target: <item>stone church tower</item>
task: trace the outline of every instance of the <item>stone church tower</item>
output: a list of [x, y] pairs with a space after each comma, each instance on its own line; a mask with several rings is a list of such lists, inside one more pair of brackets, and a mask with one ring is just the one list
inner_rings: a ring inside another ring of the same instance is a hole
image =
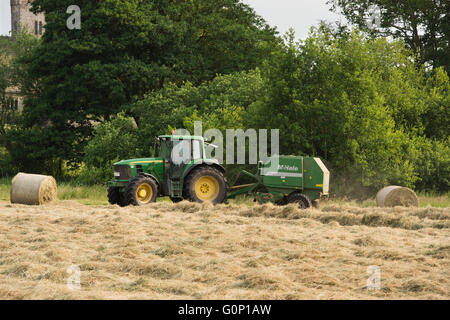
[[43, 13], [36, 15], [31, 12], [30, 11], [31, 6], [28, 1], [32, 2], [32, 0], [10, 0], [11, 10], [11, 28], [13, 36], [20, 28], [25, 28], [31, 33], [37, 36], [37, 37], [41, 37], [44, 31], [45, 17]]

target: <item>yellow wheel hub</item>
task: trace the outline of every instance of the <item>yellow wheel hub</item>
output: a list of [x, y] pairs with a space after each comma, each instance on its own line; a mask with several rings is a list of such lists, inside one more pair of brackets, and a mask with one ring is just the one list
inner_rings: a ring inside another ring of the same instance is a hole
[[136, 196], [138, 201], [142, 203], [149, 203], [151, 200], [153, 195], [153, 191], [151, 186], [149, 184], [145, 183], [144, 183], [140, 185], [139, 186], [136, 191]]
[[212, 201], [218, 196], [219, 192], [219, 184], [217, 180], [213, 177], [211, 176], [205, 176], [198, 179], [195, 184], [195, 191], [197, 198], [198, 198], [203, 201]]

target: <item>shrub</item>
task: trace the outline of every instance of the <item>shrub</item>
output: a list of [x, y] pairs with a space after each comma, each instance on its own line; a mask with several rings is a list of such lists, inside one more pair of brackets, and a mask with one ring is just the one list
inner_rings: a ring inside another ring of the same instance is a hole
[[138, 141], [133, 119], [121, 113], [113, 117], [111, 121], [104, 122], [95, 128], [93, 136], [87, 144], [84, 150], [85, 154], [84, 159], [84, 166], [78, 179], [80, 182], [89, 184], [100, 183], [104, 183], [113, 177], [113, 163], [121, 159], [126, 159], [141, 156], [143, 152], [138, 145]]

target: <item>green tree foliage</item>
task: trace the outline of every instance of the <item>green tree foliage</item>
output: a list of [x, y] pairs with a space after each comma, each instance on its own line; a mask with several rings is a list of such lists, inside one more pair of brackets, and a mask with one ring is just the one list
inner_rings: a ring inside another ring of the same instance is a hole
[[192, 132], [195, 121], [202, 121], [204, 131], [213, 127], [224, 131], [231, 128], [280, 129], [281, 153], [286, 154], [311, 155], [323, 157], [333, 171], [334, 187], [339, 186], [339, 193], [364, 196], [387, 184], [399, 184], [423, 189], [448, 190], [448, 155], [448, 144], [448, 77], [442, 69], [437, 69], [427, 77], [423, 68], [419, 68], [402, 41], [391, 42], [385, 38], [369, 39], [357, 31], [336, 36], [325, 25], [313, 31], [307, 41], [295, 43], [293, 33], [287, 36], [285, 45], [271, 54], [260, 70], [219, 77], [198, 87], [188, 83], [180, 87], [173, 84], [166, 85], [162, 90], [153, 92], [130, 108], [140, 118], [140, 130], [147, 136], [157, 135], [170, 127], [184, 127]]
[[274, 28], [269, 27], [263, 19], [255, 14], [254, 10], [240, 0], [178, 0], [174, 2], [177, 9], [176, 14], [172, 16], [175, 21], [182, 24], [185, 29], [183, 35], [188, 45], [183, 50], [183, 54], [188, 60], [175, 66], [183, 76], [178, 75], [172, 80], [180, 84], [180, 80], [187, 80], [198, 85], [201, 81], [213, 79], [217, 74], [228, 74], [239, 71], [252, 69], [260, 65], [266, 56], [273, 50], [273, 46], [280, 41], [273, 36], [276, 32]]
[[[9, 45], [9, 41], [6, 39], [0, 39], [0, 137], [3, 137], [5, 133], [7, 123], [10, 121], [11, 110], [9, 100], [6, 92], [7, 88], [11, 86], [11, 78], [10, 74], [11, 70], [11, 57], [8, 49]], [[2, 143], [0, 140], [0, 144]]]
[[204, 129], [213, 128], [234, 128], [238, 125], [243, 124], [243, 119], [239, 122], [229, 114], [243, 113], [262, 93], [262, 77], [257, 69], [256, 71], [242, 72], [229, 75], [218, 76], [213, 80], [195, 87], [190, 81], [180, 86], [170, 83], [164, 86], [161, 90], [152, 92], [129, 107], [132, 113], [136, 116], [142, 143], [149, 149], [154, 137], [164, 133], [169, 133], [169, 128], [185, 128], [193, 132], [193, 120], [204, 120]]
[[450, 131], [450, 84], [449, 77], [443, 69], [437, 69], [432, 76], [428, 79], [426, 87], [427, 89], [427, 94], [424, 100], [426, 107], [424, 119], [426, 137], [433, 139], [444, 140], [448, 138]]
[[[76, 3], [81, 9], [81, 30], [69, 30], [65, 24], [69, 16], [65, 9], [74, 2], [67, 0], [35, 0], [33, 4], [33, 11], [46, 13], [46, 29], [38, 47], [21, 62], [31, 82], [38, 84], [33, 93], [26, 98], [24, 113], [24, 130], [35, 130], [52, 140], [35, 143], [27, 155], [29, 161], [39, 160], [33, 155], [43, 152], [49, 160], [58, 158], [74, 161], [81, 161], [84, 146], [95, 122], [108, 120], [110, 116], [118, 112], [135, 97], [140, 97], [146, 92], [161, 88], [164, 83], [173, 82], [180, 84], [187, 80], [197, 84], [213, 78], [217, 73], [226, 73], [255, 68], [276, 43], [275, 33], [251, 8], [237, 0], [197, 1], [173, 0], [107, 0], [103, 1], [83, 0]], [[18, 133], [10, 140], [22, 140], [28, 137]]]
[[422, 190], [427, 190], [447, 192], [449, 190], [450, 182], [450, 138], [447, 134], [447, 138], [443, 140], [431, 140], [424, 137], [412, 137], [409, 147], [406, 153], [406, 157], [410, 163], [413, 163], [418, 178], [415, 184], [416, 188]]
[[[281, 50], [272, 54], [262, 70], [265, 84], [263, 91], [268, 93], [252, 105], [249, 114], [254, 115], [252, 121], [256, 127], [280, 128], [281, 153], [307, 154], [323, 157], [333, 169], [334, 177], [340, 177], [340, 181], [350, 181], [346, 191], [351, 191], [362, 186], [378, 188], [389, 183], [396, 183], [409, 186], [420, 180], [419, 158], [408, 157], [408, 149], [413, 141], [408, 137], [421, 136], [427, 129], [427, 113], [438, 112], [434, 106], [439, 106], [443, 103], [442, 96], [435, 95], [437, 101], [433, 106], [424, 104], [424, 98], [429, 96], [430, 88], [426, 88], [424, 72], [415, 68], [415, 63], [401, 42], [390, 42], [384, 38], [369, 40], [356, 31], [347, 36], [335, 38], [325, 26], [314, 31], [304, 43], [295, 43], [291, 34], [288, 38], [286, 46]], [[445, 147], [435, 147], [436, 152], [444, 152]], [[439, 189], [444, 190], [449, 186], [442, 182]], [[429, 156], [426, 161], [434, 161]]]
[[113, 164], [122, 159], [127, 159], [140, 156], [144, 153], [140, 148], [133, 119], [121, 113], [113, 117], [111, 121], [105, 122], [95, 128], [93, 135], [84, 149], [85, 152], [84, 163], [79, 180], [84, 183], [104, 183], [113, 177]]
[[13, 113], [10, 107], [10, 100], [7, 96], [6, 91], [11, 84], [10, 67], [11, 63], [11, 59], [8, 48], [9, 48], [9, 40], [4, 38], [0, 40], [0, 177], [3, 177], [12, 172], [10, 155], [4, 147], [5, 142], [4, 137], [9, 124], [12, 119]]
[[[121, 158], [150, 156], [154, 137], [176, 127], [192, 130], [195, 121], [202, 121], [204, 130], [217, 128], [223, 131], [230, 128], [280, 129], [281, 152], [285, 154], [312, 155], [322, 157], [332, 170], [332, 186], [343, 195], [359, 191], [361, 196], [387, 184], [398, 184], [446, 192], [449, 187], [449, 79], [445, 69], [448, 65], [448, 1], [337, 0], [335, 9], [340, 8], [351, 22], [366, 28], [364, 18], [371, 3], [383, 8], [381, 28], [371, 31], [376, 35], [387, 35], [405, 39], [393, 41], [388, 37], [373, 37], [361, 32], [341, 29], [336, 32], [323, 25], [315, 29], [305, 41], [296, 43], [293, 34], [288, 34], [284, 44], [253, 10], [237, 0], [103, 0], [79, 0], [82, 19], [81, 30], [68, 30], [66, 8], [73, 3], [68, 0], [34, 0], [33, 9], [46, 12], [46, 31], [41, 41], [18, 38], [14, 59], [0, 61], [0, 91], [15, 83], [26, 97], [24, 114], [18, 124], [3, 126], [0, 150], [0, 167], [6, 168], [12, 163], [22, 170], [61, 175], [63, 164], [82, 164], [80, 183], [106, 182], [112, 175], [112, 164]], [[431, 73], [423, 63], [432, 61], [434, 67]], [[139, 129], [135, 128], [131, 116], [136, 120]], [[421, 53], [418, 61], [413, 51]]]
[[[329, 0], [328, 3], [333, 5], [332, 10], [343, 13], [350, 22], [356, 25], [363, 30], [369, 30], [375, 34], [385, 37], [390, 36], [403, 39], [408, 46], [415, 52], [419, 53], [421, 58], [422, 63], [429, 62], [435, 67], [442, 66], [450, 73], [450, 57], [448, 49], [450, 38], [450, 2], [445, 0]], [[366, 23], [369, 21], [374, 22], [377, 18], [372, 14], [381, 12], [379, 27], [372, 23]], [[374, 10], [375, 6], [380, 9]]]
[[26, 95], [32, 91], [33, 86], [29, 79], [28, 75], [22, 63], [22, 59], [30, 53], [37, 45], [37, 39], [22, 30], [16, 34], [14, 38], [6, 37], [0, 37], [0, 135], [0, 144], [5, 145], [5, 141], [1, 142], [1, 138], [4, 138], [8, 127], [17, 123], [17, 113], [12, 98], [7, 91], [14, 91], [15, 94]]
[[[12, 150], [14, 144], [11, 140], [11, 135], [15, 133], [19, 132], [22, 119], [16, 109], [15, 97], [11, 96], [12, 91], [16, 95], [26, 95], [33, 91], [34, 85], [27, 73], [26, 69], [22, 63], [22, 59], [30, 53], [37, 46], [37, 39], [22, 30], [16, 34], [14, 38], [6, 37], [0, 39], [0, 168], [2, 175], [10, 175], [15, 173], [24, 156], [21, 150]], [[15, 159], [11, 157], [13, 151], [19, 158]]]

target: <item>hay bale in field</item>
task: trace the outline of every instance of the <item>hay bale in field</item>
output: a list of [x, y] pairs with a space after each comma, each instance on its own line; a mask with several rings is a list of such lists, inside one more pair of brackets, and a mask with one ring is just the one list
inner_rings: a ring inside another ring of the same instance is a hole
[[419, 201], [417, 196], [414, 191], [410, 189], [405, 187], [395, 186], [390, 186], [384, 188], [378, 192], [376, 198], [376, 202], [378, 207], [392, 207], [396, 206], [413, 207], [419, 207]]
[[13, 179], [10, 194], [10, 199], [11, 203], [25, 204], [28, 205], [40, 205], [51, 202], [57, 198], [57, 187], [55, 179], [50, 176], [32, 174], [18, 173]]

